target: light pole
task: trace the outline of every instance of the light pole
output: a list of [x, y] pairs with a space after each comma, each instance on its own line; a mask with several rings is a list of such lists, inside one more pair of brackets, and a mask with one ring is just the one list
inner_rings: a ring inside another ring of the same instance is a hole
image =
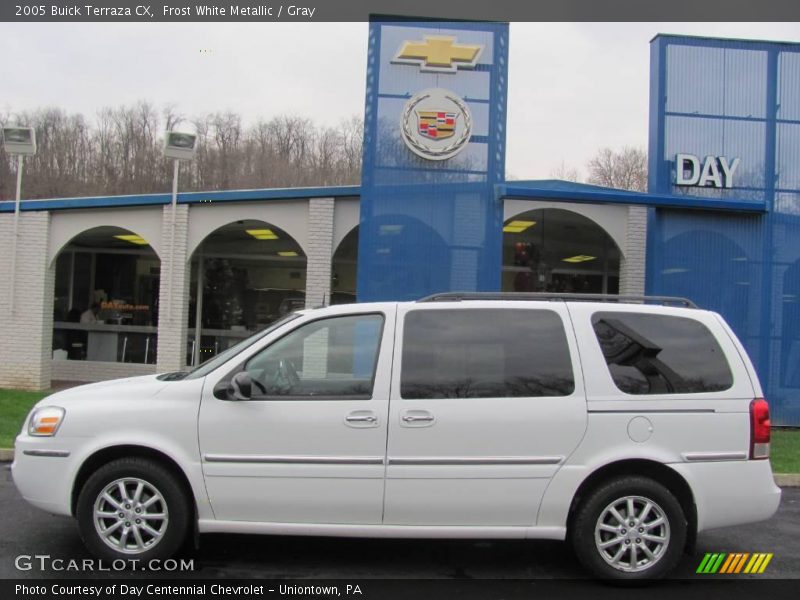
[[192, 160], [195, 156], [197, 135], [172, 131], [167, 131], [165, 137], [165, 156], [174, 160], [172, 191], [170, 267], [170, 276], [168, 286], [168, 318], [171, 322], [173, 315], [173, 291], [174, 283], [176, 215], [179, 166], [181, 160]]
[[25, 155], [34, 155], [36, 151], [35, 129], [28, 127], [3, 127], [3, 144], [6, 154], [17, 156], [17, 169], [16, 192], [11, 260], [11, 270], [9, 286], [9, 301], [10, 311], [13, 315], [15, 302], [16, 258], [18, 240], [22, 174]]

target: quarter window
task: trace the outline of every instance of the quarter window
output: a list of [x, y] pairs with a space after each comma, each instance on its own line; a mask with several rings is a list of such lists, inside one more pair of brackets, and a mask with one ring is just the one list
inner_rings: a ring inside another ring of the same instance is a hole
[[305, 324], [275, 342], [248, 361], [245, 368], [253, 380], [253, 393], [257, 396], [285, 396], [313, 399], [336, 398], [371, 399], [378, 353], [384, 320], [382, 315], [366, 314], [329, 318]]
[[451, 310], [413, 310], [406, 315], [403, 339], [401, 385], [401, 396], [405, 399], [514, 397], [565, 396], [574, 392], [574, 379], [570, 355], [563, 323], [558, 314], [549, 310], [469, 309]]
[[713, 335], [702, 323], [690, 318], [648, 314], [603, 312], [594, 314], [592, 319], [593, 327], [614, 383], [623, 392], [639, 395], [716, 392], [729, 389], [733, 383], [732, 373], [723, 352]]

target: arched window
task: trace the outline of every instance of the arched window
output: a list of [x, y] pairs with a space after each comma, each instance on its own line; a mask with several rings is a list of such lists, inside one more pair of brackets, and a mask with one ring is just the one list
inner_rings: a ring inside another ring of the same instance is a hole
[[160, 273], [160, 260], [148, 241], [135, 232], [115, 226], [101, 226], [84, 231], [65, 245], [55, 259], [54, 327], [53, 340], [54, 357], [59, 359], [156, 364], [156, 351]]
[[502, 291], [535, 292], [593, 293], [617, 294], [619, 289], [620, 251], [606, 231], [590, 219], [571, 211], [559, 209], [536, 209], [515, 216], [504, 223]]
[[331, 283], [331, 293], [330, 304], [343, 304], [356, 302], [356, 282], [359, 236], [359, 227], [355, 226], [342, 240], [334, 252], [332, 260]]
[[261, 329], [286, 314], [305, 306], [306, 257], [297, 241], [277, 226], [258, 220], [241, 220], [221, 226], [208, 235], [194, 252], [191, 261], [191, 278], [189, 299], [187, 365], [199, 364], [243, 338]]

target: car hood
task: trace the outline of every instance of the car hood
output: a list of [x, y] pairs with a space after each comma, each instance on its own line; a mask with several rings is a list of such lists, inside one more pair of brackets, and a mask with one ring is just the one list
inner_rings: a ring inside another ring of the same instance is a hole
[[133, 396], [141, 398], [155, 396], [171, 382], [159, 380], [157, 375], [147, 375], [99, 382], [81, 385], [57, 392], [46, 397], [40, 401], [37, 405], [57, 405], [66, 401], [70, 402], [89, 397], [96, 398], [101, 396], [105, 399], [112, 401], [116, 398], [129, 398]]

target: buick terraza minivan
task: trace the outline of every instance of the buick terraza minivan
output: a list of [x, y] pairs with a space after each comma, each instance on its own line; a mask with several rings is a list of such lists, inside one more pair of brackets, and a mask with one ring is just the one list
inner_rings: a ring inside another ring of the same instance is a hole
[[296, 312], [190, 371], [91, 384], [53, 394], [36, 404], [16, 441], [13, 479], [26, 500], [46, 511], [75, 517], [88, 550], [100, 558], [163, 558], [174, 554], [193, 531], [301, 535], [425, 538], [497, 538], [569, 540], [582, 564], [598, 577], [620, 579], [655, 578], [669, 572], [704, 530], [764, 520], [776, 513], [780, 498], [769, 464], [770, 416], [756, 373], [741, 343], [720, 316], [677, 299], [497, 294], [441, 294], [416, 302], [342, 305]]

